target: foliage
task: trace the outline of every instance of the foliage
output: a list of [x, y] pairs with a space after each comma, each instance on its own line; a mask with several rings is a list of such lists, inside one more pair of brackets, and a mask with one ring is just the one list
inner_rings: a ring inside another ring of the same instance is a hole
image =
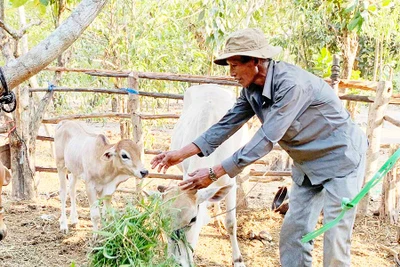
[[333, 57], [327, 48], [323, 47], [320, 51], [320, 53], [315, 55], [312, 57], [313, 67], [313, 73], [321, 77], [329, 77], [331, 74], [331, 69], [330, 65], [332, 64]]
[[[213, 59], [223, 48], [227, 35], [238, 28], [253, 27], [261, 28], [269, 37], [271, 44], [283, 46], [284, 51], [278, 58], [298, 65], [320, 76], [328, 76], [330, 72], [332, 54], [343, 54], [344, 36], [350, 34], [357, 37], [358, 48], [354, 70], [361, 70], [360, 79], [372, 79], [374, 73], [376, 45], [379, 41], [383, 46], [379, 56], [382, 60], [381, 66], [388, 65], [393, 68], [396, 78], [400, 69], [400, 34], [400, 9], [399, 0], [362, 1], [358, 0], [291, 0], [269, 1], [261, 0], [239, 1], [219, 0], [215, 1], [207, 0], [184, 1], [180, 0], [140, 0], [136, 1], [124, 0], [110, 0], [104, 10], [71, 48], [64, 53], [69, 68], [82, 68], [181, 73], [204, 75], [229, 75], [228, 68], [212, 65]], [[28, 19], [28, 23], [39, 18], [44, 21], [40, 27], [34, 27], [29, 30], [29, 46], [33, 47], [54, 30], [54, 20], [60, 13], [59, 1], [49, 0], [10, 0], [6, 13], [6, 22], [16, 29], [19, 29], [17, 6], [24, 5]], [[122, 79], [93, 77], [82, 74], [64, 73], [60, 86], [113, 88], [120, 87], [127, 87], [126, 80]], [[159, 92], [182, 93], [191, 84], [187, 83], [140, 79], [139, 90]], [[87, 111], [103, 109], [110, 101], [94, 95], [79, 96]], [[76, 93], [64, 95], [59, 111], [70, 109], [66, 106], [77, 99]], [[67, 0], [60, 19], [67, 17], [79, 1]], [[44, 86], [53, 79], [53, 74], [43, 71], [38, 76], [39, 83]], [[159, 111], [164, 107], [156, 101], [146, 100], [146, 104]]]
[[123, 210], [118, 211], [114, 209], [108, 210], [107, 219], [102, 218], [103, 229], [97, 232], [99, 240], [92, 250], [89, 256], [89, 266], [94, 267], [100, 266], [104, 267], [125, 266], [138, 266], [149, 267], [153, 266], [168, 267], [178, 266], [173, 258], [168, 258], [167, 253], [167, 244], [161, 240], [164, 235], [172, 236], [170, 217], [168, 215], [168, 203], [163, 203], [159, 197], [154, 197], [149, 199], [139, 201], [134, 203], [128, 202]]

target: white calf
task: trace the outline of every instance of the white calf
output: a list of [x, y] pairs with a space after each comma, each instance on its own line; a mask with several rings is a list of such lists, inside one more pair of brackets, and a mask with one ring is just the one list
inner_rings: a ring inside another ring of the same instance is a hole
[[93, 230], [98, 230], [98, 226], [100, 222], [100, 212], [95, 202], [100, 198], [104, 198], [106, 206], [110, 204], [112, 195], [115, 191], [119, 184], [125, 181], [130, 177], [144, 178], [149, 172], [144, 168], [140, 158], [140, 147], [132, 141], [127, 139], [121, 140], [115, 144], [110, 144], [105, 136], [101, 134], [95, 134], [87, 132], [79, 123], [72, 121], [65, 121], [60, 123], [57, 127], [54, 140], [56, 161], [60, 184], [61, 213], [60, 222], [60, 230], [67, 234], [68, 228], [66, 214], [66, 196], [67, 198], [66, 184], [67, 172], [70, 185], [71, 211], [70, 216], [70, 220], [73, 225], [78, 224], [78, 216], [76, 208], [76, 187], [77, 178], [80, 177], [85, 181], [86, 191], [88, 196], [90, 207], [90, 213], [93, 226]]
[[[175, 127], [171, 142], [171, 150], [179, 149], [191, 142], [210, 127], [221, 119], [225, 113], [235, 104], [235, 97], [232, 92], [217, 85], [201, 85], [191, 87], [187, 89], [184, 95], [184, 107], [180, 118]], [[226, 141], [208, 157], [202, 157], [194, 156], [185, 160], [180, 167], [183, 169], [184, 180], [188, 178], [188, 174], [200, 168], [211, 167], [218, 164], [223, 160], [230, 156], [243, 145], [244, 145], [247, 137], [247, 126], [245, 126]], [[226, 193], [225, 199], [227, 212], [225, 218], [225, 225], [230, 237], [233, 252], [233, 256], [234, 267], [244, 266], [243, 259], [240, 252], [237, 239], [236, 204], [236, 185], [235, 178], [232, 179], [226, 174], [208, 187], [213, 188], [228, 187], [233, 189]], [[193, 248], [195, 248], [202, 226], [208, 223], [209, 218], [207, 212], [207, 202], [201, 202], [198, 208], [198, 212], [196, 221], [187, 232], [187, 238]], [[175, 255], [179, 260], [183, 266], [188, 266], [188, 258], [184, 255]], [[220, 214], [221, 210], [218, 202], [214, 207], [214, 214]], [[193, 261], [192, 257], [190, 257], [189, 261]]]

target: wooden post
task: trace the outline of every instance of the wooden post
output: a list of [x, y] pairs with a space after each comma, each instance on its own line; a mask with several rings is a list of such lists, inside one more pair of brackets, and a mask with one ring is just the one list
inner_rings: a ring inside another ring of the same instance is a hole
[[17, 107], [14, 113], [13, 123], [9, 124], [10, 138], [11, 168], [13, 176], [12, 181], [12, 197], [17, 200], [31, 200], [35, 195], [34, 173], [31, 168], [31, 163], [34, 168], [34, 162], [30, 162], [30, 158], [33, 161], [32, 157], [30, 157], [30, 142], [29, 133], [30, 135], [29, 126], [30, 119], [29, 100], [29, 92], [26, 87], [24, 90], [21, 86], [17, 86], [16, 91], [17, 102], [16, 103]]
[[[398, 162], [388, 173], [384, 178], [382, 186], [381, 204], [380, 207], [379, 212], [381, 219], [386, 219], [387, 222], [397, 225], [398, 221], [399, 213], [400, 180], [400, 176], [397, 169], [400, 165]], [[400, 145], [391, 145], [389, 152], [389, 156], [396, 152]]]
[[[142, 134], [142, 127], [140, 113], [140, 105], [139, 96], [135, 94], [129, 94], [128, 104], [127, 106], [128, 112], [131, 116], [132, 126], [133, 126], [132, 133], [133, 134], [132, 139], [137, 143], [142, 143], [143, 139]], [[128, 86], [133, 89], [138, 90], [138, 84], [137, 77], [134, 76], [134, 73], [131, 72], [128, 77]]]
[[[383, 120], [392, 92], [392, 83], [387, 81], [380, 81], [376, 90], [376, 95], [374, 103], [370, 105], [369, 110], [368, 118], [367, 137], [369, 141], [369, 147], [367, 151], [366, 162], [366, 167], [364, 180], [364, 184], [368, 182], [379, 168], [378, 163], [380, 148], [380, 143], [383, 123], [384, 119]], [[369, 201], [369, 194], [367, 194], [361, 201], [358, 208], [358, 212], [365, 215], [367, 214]]]
[[331, 81], [331, 85], [334, 90], [336, 95], [338, 95], [339, 89], [339, 82], [340, 68], [339, 63], [340, 65], [340, 60], [339, 56], [335, 54], [333, 57], [332, 65], [331, 70], [331, 77], [330, 75]]
[[[134, 142], [138, 144], [141, 150], [140, 157], [141, 155], [141, 159], [144, 159], [144, 145], [142, 133], [142, 124], [140, 114], [140, 100], [138, 95], [129, 93], [128, 98], [127, 108], [128, 114], [131, 114], [132, 130], [132, 138]], [[128, 88], [138, 90], [138, 79], [136, 74], [136, 77], [132, 71], [128, 76]], [[136, 178], [136, 189], [139, 196], [141, 192], [141, 185], [140, 181], [143, 181]]]
[[249, 181], [250, 175], [249, 170], [246, 169], [236, 176], [237, 191], [237, 195], [236, 199], [237, 207], [236, 205], [237, 210], [244, 210], [248, 208], [248, 202], [247, 195], [250, 189]]

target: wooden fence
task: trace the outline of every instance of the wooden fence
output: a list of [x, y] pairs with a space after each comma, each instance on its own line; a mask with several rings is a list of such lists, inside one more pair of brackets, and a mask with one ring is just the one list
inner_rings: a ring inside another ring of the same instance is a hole
[[[377, 137], [382, 127], [383, 120], [386, 120], [396, 125], [400, 125], [400, 122], [384, 114], [388, 104], [400, 105], [400, 95], [392, 95], [391, 83], [385, 82], [371, 82], [342, 80], [338, 81], [333, 78], [325, 80], [329, 83], [334, 84], [336, 88], [351, 88], [370, 91], [375, 91], [376, 97], [348, 94], [338, 96], [343, 100], [371, 103], [368, 120], [367, 134], [374, 139], [372, 148], [368, 154], [375, 155], [380, 148], [385, 148], [389, 145], [381, 145]], [[183, 99], [183, 95], [177, 94], [160, 93], [146, 92], [138, 90], [139, 95], [132, 95], [129, 90], [117, 89], [95, 88], [80, 88], [56, 87], [50, 90], [57, 92], [81, 92], [128, 95], [130, 102], [127, 113], [107, 113], [79, 114], [49, 118], [44, 118], [41, 123], [55, 124], [62, 120], [68, 120], [94, 118], [110, 118], [114, 117], [131, 119], [136, 132], [133, 136], [139, 140], [142, 139], [141, 120], [163, 119], [176, 119], [180, 116], [176, 114], [145, 114], [140, 112], [138, 97], [166, 98], [167, 99]], [[211, 83], [232, 86], [240, 86], [231, 77], [189, 75], [166, 73], [138, 72], [126, 71], [115, 71], [88, 69], [76, 69], [53, 67], [49, 67], [45, 70], [52, 71], [79, 72], [94, 76], [105, 77], [128, 78], [128, 88], [138, 89], [138, 79], [151, 79], [197, 83]], [[257, 171], [251, 171], [249, 176], [279, 177], [288, 176], [292, 175], [290, 171], [271, 171], [267, 172]], [[152, 173], [148, 177], [168, 179], [182, 179], [181, 175], [171, 175]], [[55, 168], [43, 167], [37, 166], [35, 171], [51, 172], [55, 172]], [[29, 91], [33, 93], [49, 91], [48, 88], [34, 88]], [[144, 153], [149, 154], [156, 154], [162, 152], [158, 150], [145, 150]], [[38, 140], [53, 141], [52, 137], [38, 136]], [[370, 157], [369, 164], [375, 165], [376, 159]], [[381, 99], [385, 93], [384, 100]]]

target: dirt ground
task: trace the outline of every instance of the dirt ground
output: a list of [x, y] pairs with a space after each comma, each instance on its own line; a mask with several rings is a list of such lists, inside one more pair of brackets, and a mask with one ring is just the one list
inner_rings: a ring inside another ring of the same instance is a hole
[[[60, 233], [58, 220], [60, 213], [60, 201], [58, 195], [58, 179], [56, 174], [46, 173], [41, 173], [38, 189], [38, 195], [35, 201], [23, 202], [16, 202], [11, 199], [11, 185], [4, 188], [2, 197], [6, 212], [5, 219], [8, 229], [8, 235], [5, 240], [0, 242], [0, 266], [8, 267], [61, 266], [87, 266], [87, 256], [90, 245], [91, 227], [88, 203], [82, 180], [78, 184], [78, 210], [80, 222], [77, 228], [73, 229], [66, 235]], [[291, 184], [289, 177], [282, 182], [260, 183], [250, 182], [251, 191], [248, 195], [249, 209], [238, 211], [238, 236], [240, 246], [246, 265], [251, 267], [270, 266], [279, 266], [279, 254], [278, 250], [279, 232], [283, 219], [282, 215], [272, 212], [270, 208], [273, 197], [279, 186]], [[400, 246], [397, 241], [397, 228], [381, 221], [371, 214], [357, 219], [352, 240], [352, 266], [396, 266], [390, 250], [396, 253], [400, 251]], [[231, 249], [229, 239], [226, 235], [221, 235], [212, 223], [203, 228], [195, 254], [195, 261], [197, 265], [202, 267], [217, 266], [231, 266]], [[37, 165], [44, 166], [55, 166], [50, 143], [38, 141]], [[145, 132], [149, 136], [159, 136], [151, 142], [158, 143], [160, 149], [165, 149], [169, 141], [169, 134], [171, 129], [167, 127], [161, 130]], [[322, 266], [322, 237], [317, 237], [313, 253], [314, 259], [314, 266]], [[252, 230], [255, 234], [265, 230], [271, 235], [272, 241], [251, 240], [249, 234]], [[165, 184], [170, 182], [159, 179], [146, 179], [143, 183], [147, 189], [154, 190], [158, 184]], [[110, 129], [118, 129], [117, 125], [109, 125], [105, 127], [100, 124], [94, 126], [98, 132], [104, 132], [111, 137], [115, 137]], [[371, 196], [371, 211], [379, 207], [379, 196]], [[120, 185], [120, 188], [134, 188], [135, 182], [131, 179]], [[115, 203], [126, 197], [127, 193], [117, 192], [114, 199]], [[146, 155], [145, 162], [148, 167], [152, 156]], [[178, 173], [176, 169], [170, 173]]]

